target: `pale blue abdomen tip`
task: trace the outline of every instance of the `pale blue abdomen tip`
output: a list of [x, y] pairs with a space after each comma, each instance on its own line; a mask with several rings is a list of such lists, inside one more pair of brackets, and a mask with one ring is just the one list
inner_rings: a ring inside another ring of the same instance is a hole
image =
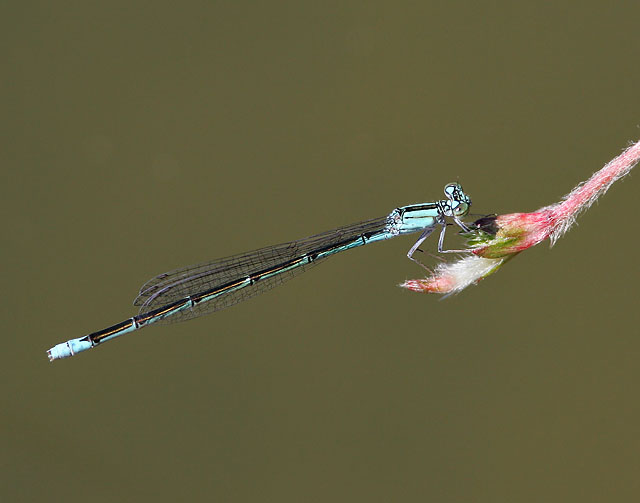
[[92, 342], [86, 337], [75, 339], [57, 345], [47, 351], [48, 356], [50, 361], [69, 357], [93, 347]]

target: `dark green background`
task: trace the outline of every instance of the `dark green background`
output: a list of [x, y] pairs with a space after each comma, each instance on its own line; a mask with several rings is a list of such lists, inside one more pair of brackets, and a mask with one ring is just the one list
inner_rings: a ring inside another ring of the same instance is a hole
[[545, 244], [521, 256], [484, 283], [448, 300], [405, 292], [395, 285], [423, 272], [405, 258], [411, 236], [343, 254], [277, 290], [229, 310], [188, 323], [149, 329], [70, 360], [48, 364], [44, 351], [52, 345], [102, 328], [135, 314], [130, 303], [142, 282], [165, 270], [300, 237], [389, 212], [395, 206], [441, 198], [443, 184], [460, 179], [479, 213], [529, 211], [553, 202], [640, 137], [640, 10], [638, 2], [274, 2], [91, 2], [7, 2], [2, 7], [1, 147], [3, 218], [3, 320], [1, 494], [2, 501], [239, 501], [636, 502], [640, 496], [640, 452], [637, 175], [615, 186], [552, 251]]

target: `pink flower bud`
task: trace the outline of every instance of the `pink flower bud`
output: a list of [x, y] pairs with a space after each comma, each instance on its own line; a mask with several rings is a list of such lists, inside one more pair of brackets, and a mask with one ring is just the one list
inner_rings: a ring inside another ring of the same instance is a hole
[[611, 161], [589, 179], [576, 187], [559, 202], [531, 213], [516, 213], [484, 217], [471, 224], [472, 232], [467, 236], [470, 255], [453, 262], [440, 264], [431, 276], [425, 279], [409, 280], [399, 286], [418, 292], [450, 294], [456, 293], [494, 273], [502, 264], [522, 251], [550, 237], [552, 245], [572, 226], [579, 214], [589, 208], [613, 183], [626, 175], [640, 159], [640, 142], [637, 142]]

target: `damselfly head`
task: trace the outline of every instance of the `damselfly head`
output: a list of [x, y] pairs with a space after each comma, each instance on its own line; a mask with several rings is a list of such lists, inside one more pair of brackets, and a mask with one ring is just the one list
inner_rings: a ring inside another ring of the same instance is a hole
[[444, 189], [444, 192], [448, 199], [446, 207], [451, 214], [450, 216], [460, 217], [464, 216], [469, 212], [471, 205], [471, 199], [468, 195], [464, 193], [462, 186], [458, 182], [447, 184]]

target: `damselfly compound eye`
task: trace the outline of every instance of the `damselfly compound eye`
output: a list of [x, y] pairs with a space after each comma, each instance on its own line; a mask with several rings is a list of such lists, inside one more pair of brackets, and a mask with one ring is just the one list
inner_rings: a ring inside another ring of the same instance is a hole
[[456, 216], [460, 217], [461, 216], [465, 216], [468, 212], [470, 208], [469, 204], [465, 202], [460, 202], [453, 210], [453, 214]]

